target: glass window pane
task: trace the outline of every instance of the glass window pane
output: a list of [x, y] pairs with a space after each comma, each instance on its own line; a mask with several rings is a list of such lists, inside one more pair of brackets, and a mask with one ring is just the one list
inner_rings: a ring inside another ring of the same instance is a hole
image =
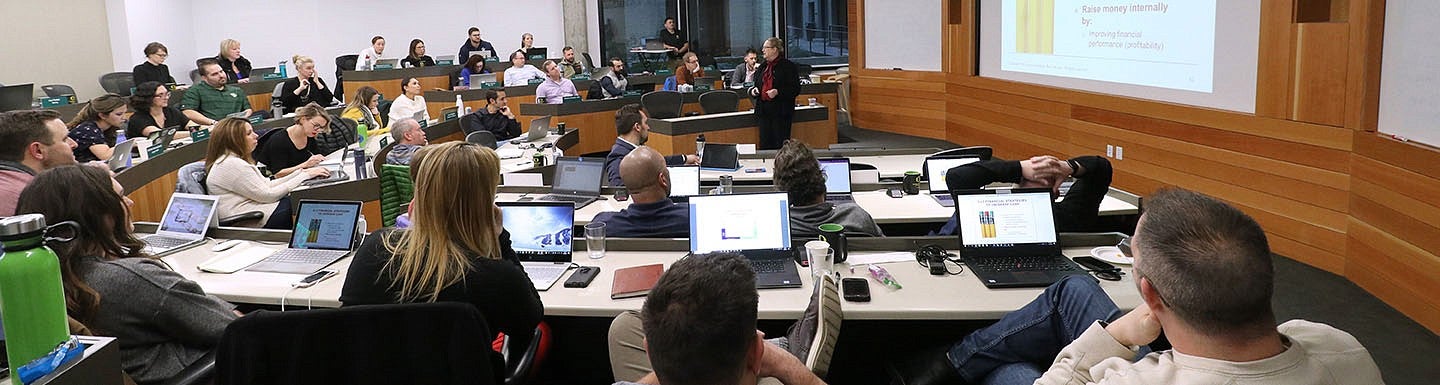
[[[628, 61], [630, 72], [638, 72], [647, 69], [639, 65], [640, 57], [629, 53], [630, 48], [644, 47], [646, 39], [656, 38], [663, 25], [665, 18], [677, 15], [677, 2], [673, 0], [599, 0], [601, 24], [601, 48], [606, 58], [617, 57]], [[597, 65], [604, 59], [596, 58]], [[663, 55], [659, 60], [664, 61]]]
[[758, 52], [765, 39], [775, 35], [775, 11], [772, 0], [738, 0], [724, 1], [702, 0], [684, 0], [685, 6], [687, 32], [691, 40], [695, 41], [697, 54], [713, 56], [725, 68], [733, 68], [733, 64], [739, 63], [747, 49], [754, 49]]
[[787, 44], [787, 57], [798, 63], [814, 65], [848, 63], [849, 53], [847, 5], [845, 0], [785, 0], [785, 26], [784, 33]]

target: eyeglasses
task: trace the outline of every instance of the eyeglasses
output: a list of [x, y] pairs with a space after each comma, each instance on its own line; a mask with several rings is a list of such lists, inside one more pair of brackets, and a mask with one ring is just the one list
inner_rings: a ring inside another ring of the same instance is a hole
[[162, 93], [158, 93], [153, 97], [160, 98], [166, 98], [170, 96], [170, 94], [169, 92], [166, 92]]
[[169, 56], [168, 53], [154, 53], [156, 54], [152, 54], [152, 55], [160, 57], [167, 57]]

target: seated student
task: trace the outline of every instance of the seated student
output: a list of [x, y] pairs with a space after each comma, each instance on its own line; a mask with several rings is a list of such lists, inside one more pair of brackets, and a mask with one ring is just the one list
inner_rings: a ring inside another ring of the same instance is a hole
[[252, 66], [250, 61], [241, 55], [240, 44], [238, 41], [231, 39], [225, 39], [220, 44], [220, 53], [214, 58], [225, 73], [229, 82], [236, 83], [246, 83], [250, 81], [250, 74], [252, 70]]
[[414, 68], [430, 66], [434, 66], [435, 62], [432, 57], [426, 55], [425, 43], [419, 39], [412, 39], [407, 57], [401, 60], [401, 68]]
[[38, 173], [57, 167], [76, 164], [73, 151], [77, 146], [76, 142], [68, 137], [68, 131], [59, 114], [52, 110], [19, 110], [21, 111], [0, 112], [0, 217], [14, 216], [16, 204], [20, 193]]
[[402, 94], [392, 101], [388, 117], [391, 124], [405, 118], [411, 118], [418, 112], [425, 112], [428, 117], [428, 109], [419, 80], [415, 78], [408, 77], [401, 80]]
[[457, 84], [467, 89], [471, 87], [480, 88], [481, 84], [471, 84], [471, 75], [487, 73], [492, 72], [485, 68], [485, 63], [481, 56], [476, 55], [464, 60]]
[[341, 118], [349, 119], [357, 123], [361, 123], [365, 124], [368, 130], [380, 129], [382, 127], [378, 118], [380, 115], [378, 107], [380, 96], [377, 90], [370, 86], [363, 86], [356, 90], [355, 94], [350, 100], [346, 108], [342, 111]]
[[385, 163], [400, 165], [410, 165], [413, 157], [416, 152], [429, 143], [425, 132], [414, 118], [405, 118], [391, 125], [391, 129], [389, 133], [394, 141], [395, 145], [387, 155]]
[[228, 115], [243, 112], [243, 117], [249, 117], [252, 112], [247, 96], [243, 90], [236, 86], [226, 84], [227, 76], [215, 59], [208, 58], [197, 60], [197, 68], [203, 79], [203, 83], [190, 88], [184, 95], [180, 108], [187, 118], [198, 125], [205, 126], [214, 125], [220, 119], [224, 118]]
[[[639, 104], [628, 104], [617, 110], [615, 120], [617, 135], [616, 141], [611, 150], [607, 155], [604, 167], [606, 171], [608, 184], [613, 187], [625, 186], [620, 173], [620, 164], [622, 159], [637, 147], [645, 144], [648, 140], [649, 134], [648, 115]], [[699, 156], [676, 154], [664, 157], [666, 165], [699, 164]]]
[[[1058, 197], [1058, 188], [1068, 176], [1076, 179], [1062, 201], [1053, 205], [1057, 229], [1061, 232], [1076, 232], [1099, 231], [1099, 205], [1108, 192], [1112, 177], [1112, 167], [1103, 156], [1080, 156], [1066, 161], [1048, 155], [1035, 157], [1021, 161], [1011, 161], [993, 160], [976, 162], [952, 168], [946, 172], [947, 186], [951, 189], [977, 189], [995, 182], [1017, 183], [1021, 187], [1051, 188], [1053, 196]], [[953, 215], [937, 234], [956, 235], [958, 221]]]
[[543, 306], [535, 288], [522, 268], [511, 245], [510, 235], [501, 225], [501, 213], [494, 200], [500, 179], [498, 156], [488, 147], [462, 142], [451, 142], [425, 147], [413, 160], [414, 199], [411, 208], [411, 227], [407, 229], [383, 229], [367, 236], [354, 255], [340, 297], [343, 306], [421, 302], [452, 301], [472, 304], [482, 313], [492, 333], [497, 331], [513, 336], [529, 336], [541, 321]]
[[57, 167], [42, 173], [20, 194], [17, 213], [42, 213], [50, 224], [74, 220], [79, 230], [72, 241], [51, 244], [59, 259], [68, 315], [88, 327], [105, 335], [119, 338], [121, 368], [138, 384], [162, 384], [215, 348], [228, 324], [239, 316], [233, 305], [205, 293], [199, 285], [186, 279], [161, 261], [142, 253], [144, 244], [133, 235], [134, 228], [129, 213], [133, 204], [107, 170], [87, 165]]
[[[613, 98], [623, 96], [628, 85], [625, 63], [621, 59], [613, 57], [609, 59], [610, 67], [600, 76], [599, 81], [604, 98]], [[592, 99], [595, 96], [591, 95]]]
[[487, 52], [491, 56], [495, 55], [496, 51], [491, 43], [481, 39], [481, 33], [479, 27], [470, 27], [468, 30], [468, 38], [459, 51], [457, 55], [457, 60], [466, 61], [470, 57], [472, 52], [482, 51]]
[[147, 44], [143, 51], [146, 57], [146, 61], [136, 65], [132, 70], [132, 78], [133, 84], [142, 84], [148, 82], [157, 82], [162, 85], [177, 83], [170, 73], [168, 66], [164, 64], [168, 56], [168, 48], [164, 45], [158, 42], [152, 42]]
[[796, 357], [806, 357], [816, 329], [818, 302], [814, 296], [804, 318], [793, 326], [786, 337], [764, 340], [764, 333], [757, 330], [758, 294], [755, 289], [755, 274], [745, 257], [732, 253], [715, 253], [702, 258], [684, 258], [673, 263], [650, 291], [640, 312], [628, 311], [612, 321], [609, 333], [609, 355], [617, 385], [646, 384], [722, 384], [745, 385], [756, 384], [760, 378], [773, 378], [786, 385], [813, 385], [825, 384]]
[[205, 158], [207, 176], [205, 182], [209, 193], [219, 198], [215, 216], [224, 217], [255, 211], [263, 213], [262, 222], [265, 228], [278, 229], [288, 229], [292, 227], [291, 208], [288, 194], [306, 180], [317, 177], [327, 177], [330, 171], [322, 167], [312, 167], [290, 172], [287, 176], [272, 180], [263, 176], [256, 166], [252, 155], [257, 145], [258, 136], [254, 132], [252, 127], [246, 120], [235, 118], [226, 118], [214, 125]]
[[[1245, 213], [1214, 198], [1180, 189], [1163, 189], [1149, 197], [1132, 242], [1135, 284], [1143, 303], [1124, 316], [1108, 296], [1090, 277], [1072, 276], [1052, 285], [1035, 301], [955, 343], [944, 352], [931, 352], [900, 366], [897, 371], [912, 378], [907, 384], [948, 383], [957, 376], [970, 383], [1070, 384], [1075, 383], [1132, 384], [1188, 383], [1203, 384], [1382, 384], [1381, 374], [1369, 353], [1352, 335], [1327, 325], [1301, 320], [1290, 320], [1277, 326], [1270, 299], [1274, 288], [1272, 258], [1263, 228]], [[1162, 331], [1173, 349], [1150, 352], [1137, 360], [1138, 347], [1155, 342]]]
[[826, 190], [825, 173], [820, 169], [818, 160], [808, 146], [800, 141], [791, 139], [785, 142], [775, 155], [774, 166], [774, 182], [776, 190], [788, 192], [790, 207], [789, 212], [792, 237], [812, 237], [818, 235], [818, 225], [832, 223], [843, 225], [847, 235], [883, 236], [882, 232], [870, 214], [853, 202], [834, 204], [825, 201]]
[[743, 59], [743, 64], [730, 73], [727, 84], [731, 88], [737, 88], [744, 87], [746, 83], [754, 84], [755, 80], [756, 70], [758, 66], [758, 53], [753, 49], [747, 49]]
[[578, 74], [588, 74], [583, 63], [577, 59], [574, 48], [569, 46], [565, 46], [562, 51], [563, 60], [559, 63], [562, 68], [562, 76], [566, 78], [572, 77]]
[[127, 98], [112, 94], [107, 94], [93, 99], [81, 109], [69, 123], [69, 137], [77, 143], [74, 153], [75, 159], [80, 162], [101, 161], [110, 159], [113, 153], [113, 148], [117, 143], [117, 132], [126, 125]]
[[517, 51], [524, 52], [527, 56], [531, 55], [534, 49], [533, 44], [534, 38], [531, 33], [523, 33], [522, 36], [521, 44]]
[[508, 87], [517, 86], [524, 86], [528, 84], [531, 79], [542, 79], [546, 77], [546, 73], [526, 63], [526, 57], [524, 52], [518, 51], [514, 51], [510, 56], [511, 67], [505, 70], [503, 74], [504, 86]]
[[705, 76], [704, 70], [700, 65], [696, 54], [692, 52], [687, 52], [682, 57], [682, 64], [678, 66], [674, 71], [677, 85], [696, 85], [697, 80]]
[[508, 103], [505, 91], [501, 89], [491, 89], [485, 91], [487, 106], [463, 117], [461, 124], [467, 135], [473, 131], [484, 130], [493, 133], [497, 140], [506, 140], [520, 136], [524, 133], [523, 129], [513, 113], [508, 107]]
[[357, 56], [355, 71], [369, 71], [374, 69], [374, 66], [378, 60], [382, 59], [385, 48], [385, 39], [378, 35], [371, 38], [372, 45], [361, 51]]
[[335, 97], [331, 89], [327, 86], [322, 78], [317, 75], [314, 60], [308, 56], [296, 55], [291, 58], [297, 73], [296, 76], [285, 81], [280, 94], [282, 109], [283, 114], [293, 113], [300, 107], [313, 103], [322, 106], [328, 106], [335, 103]]
[[[165, 128], [177, 126], [183, 127], [189, 122], [183, 113], [177, 108], [170, 106], [170, 99], [171, 93], [167, 87], [157, 82], [151, 81], [138, 84], [134, 94], [129, 99], [129, 110], [133, 111], [128, 122], [125, 135], [130, 138], [144, 137]], [[179, 137], [188, 137], [189, 130], [178, 130], [174, 136]]]
[[330, 117], [319, 105], [311, 104], [296, 110], [295, 123], [279, 132], [266, 135], [266, 141], [258, 144], [252, 155], [256, 161], [265, 165], [276, 178], [283, 178], [295, 172], [316, 166], [324, 160], [326, 154], [319, 152], [315, 137], [322, 131], [328, 129]]
[[641, 145], [633, 150], [621, 160], [619, 167], [621, 176], [629, 193], [631, 204], [619, 212], [600, 212], [592, 221], [605, 223], [607, 235], [616, 237], [655, 238], [684, 238], [689, 236], [689, 204], [677, 204], [670, 199], [669, 194], [671, 185], [669, 173], [663, 156], [653, 149]]
[[558, 64], [553, 61], [547, 61], [543, 63], [547, 76], [546, 80], [537, 86], [536, 91], [536, 97], [537, 103], [562, 104], [565, 97], [579, 97], [578, 91], [571, 80], [561, 76], [562, 73]]

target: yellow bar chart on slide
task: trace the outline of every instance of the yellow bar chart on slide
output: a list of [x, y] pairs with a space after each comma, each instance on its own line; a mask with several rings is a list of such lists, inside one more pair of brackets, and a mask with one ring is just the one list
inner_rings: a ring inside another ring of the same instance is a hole
[[1053, 54], [1054, 14], [1054, 0], [1016, 0], [1016, 51], [1021, 53], [1048, 54]]

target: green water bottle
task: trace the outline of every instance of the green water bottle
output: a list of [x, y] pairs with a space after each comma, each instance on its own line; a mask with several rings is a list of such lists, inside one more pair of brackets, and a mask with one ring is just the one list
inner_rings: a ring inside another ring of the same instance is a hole
[[363, 148], [367, 139], [367, 132], [369, 128], [364, 121], [359, 121], [356, 128], [357, 134], [357, 143]]
[[4, 253], [0, 258], [0, 317], [5, 329], [7, 357], [11, 367], [19, 367], [47, 354], [69, 338], [65, 301], [58, 258], [54, 252], [44, 244], [45, 218], [42, 214], [26, 214], [0, 219], [0, 241], [3, 245]]

